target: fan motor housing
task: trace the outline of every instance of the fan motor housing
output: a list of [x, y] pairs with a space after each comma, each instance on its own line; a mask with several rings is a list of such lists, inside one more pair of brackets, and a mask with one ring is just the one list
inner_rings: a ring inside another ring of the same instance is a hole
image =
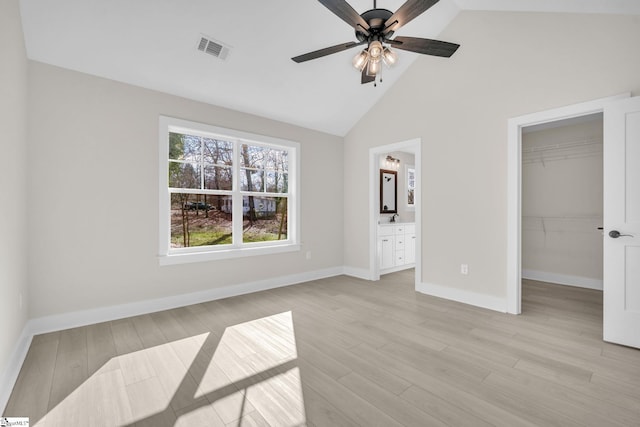
[[385, 23], [394, 13], [386, 9], [372, 9], [365, 12], [360, 15], [369, 25], [369, 35], [368, 35], [356, 28], [355, 34], [357, 39], [362, 42], [364, 41], [380, 39], [384, 38], [382, 32]]

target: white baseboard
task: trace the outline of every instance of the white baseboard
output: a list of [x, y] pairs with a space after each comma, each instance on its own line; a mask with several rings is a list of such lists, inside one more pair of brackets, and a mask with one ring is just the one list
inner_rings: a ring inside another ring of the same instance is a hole
[[415, 268], [415, 263], [411, 263], [413, 264], [406, 264], [385, 269], [380, 270], [380, 274], [382, 275], [392, 273], [409, 269], [414, 268]]
[[284, 276], [258, 281], [239, 284], [197, 292], [113, 306], [103, 307], [37, 318], [29, 321], [29, 328], [33, 335], [56, 331], [145, 314], [240, 295], [306, 282], [339, 275], [343, 273], [343, 267], [336, 267], [327, 269]]
[[603, 280], [562, 274], [532, 270], [522, 269], [522, 278], [526, 279], [564, 285], [599, 290], [603, 290]]
[[429, 295], [438, 297], [463, 303], [500, 312], [507, 313], [507, 302], [506, 298], [501, 298], [459, 289], [444, 286], [430, 283], [418, 283], [416, 286], [416, 291]]
[[370, 271], [371, 270], [358, 268], [346, 266], [344, 267], [343, 268], [343, 274], [347, 275], [348, 276], [359, 278], [365, 280], [373, 280], [373, 279], [372, 275]]
[[27, 354], [33, 335], [29, 329], [29, 323], [27, 323], [23, 329], [10, 357], [8, 365], [0, 377], [0, 415], [4, 414], [7, 404], [16, 381]]

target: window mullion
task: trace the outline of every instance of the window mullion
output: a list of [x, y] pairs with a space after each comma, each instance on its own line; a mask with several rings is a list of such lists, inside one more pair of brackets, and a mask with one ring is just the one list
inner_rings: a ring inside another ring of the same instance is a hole
[[241, 246], [242, 242], [243, 212], [243, 199], [240, 190], [240, 148], [241, 140], [235, 140], [233, 146], [233, 162], [232, 185], [233, 196], [232, 197], [232, 238], [233, 246]]
[[204, 142], [203, 137], [199, 137], [200, 141], [200, 166], [199, 164], [200, 171], [200, 188], [203, 189], [205, 188], [204, 183]]

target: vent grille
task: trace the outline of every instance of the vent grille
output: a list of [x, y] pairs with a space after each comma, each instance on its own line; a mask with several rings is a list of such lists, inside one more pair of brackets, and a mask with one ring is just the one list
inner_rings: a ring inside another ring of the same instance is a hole
[[206, 36], [201, 36], [198, 45], [198, 50], [213, 56], [222, 60], [225, 60], [229, 52], [229, 47], [226, 46]]

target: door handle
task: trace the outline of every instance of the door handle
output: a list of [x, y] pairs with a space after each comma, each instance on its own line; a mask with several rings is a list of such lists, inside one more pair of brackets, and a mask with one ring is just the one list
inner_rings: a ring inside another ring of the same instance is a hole
[[611, 238], [628, 237], [634, 237], [633, 235], [627, 234], [622, 234], [618, 231], [617, 230], [613, 230], [608, 233]]

